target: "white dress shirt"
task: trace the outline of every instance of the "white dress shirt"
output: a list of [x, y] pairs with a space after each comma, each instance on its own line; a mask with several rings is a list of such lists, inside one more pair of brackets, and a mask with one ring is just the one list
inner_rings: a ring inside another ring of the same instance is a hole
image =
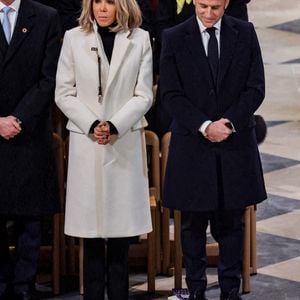
[[[207, 27], [206, 28], [198, 17], [197, 16], [197, 20], [199, 27], [202, 39], [202, 40], [206, 55], [208, 54], [208, 42], [210, 37], [208, 32], [206, 31]], [[218, 51], [220, 57], [220, 37], [221, 23], [221, 19], [213, 26], [216, 28], [215, 33], [218, 43]], [[207, 128], [210, 123], [212, 123], [212, 121], [211, 120], [207, 120], [200, 126], [199, 131], [204, 135], [202, 136], [207, 136], [206, 131]]]
[[[9, 13], [9, 15], [8, 15], [11, 27], [11, 37], [12, 37], [14, 30], [18, 14], [20, 6], [21, 0], [16, 0], [10, 5], [8, 6], [12, 8], [12, 9]], [[0, 20], [2, 25], [3, 21], [4, 14], [2, 10], [2, 9], [7, 6], [2, 2], [0, 2]]]

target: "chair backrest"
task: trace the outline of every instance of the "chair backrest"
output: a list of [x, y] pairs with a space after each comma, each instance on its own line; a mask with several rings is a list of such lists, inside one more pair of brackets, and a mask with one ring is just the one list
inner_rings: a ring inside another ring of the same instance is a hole
[[147, 151], [147, 163], [148, 167], [149, 185], [150, 191], [152, 190], [156, 199], [159, 200], [160, 198], [160, 144], [158, 136], [153, 132], [148, 130], [145, 131], [145, 136]]

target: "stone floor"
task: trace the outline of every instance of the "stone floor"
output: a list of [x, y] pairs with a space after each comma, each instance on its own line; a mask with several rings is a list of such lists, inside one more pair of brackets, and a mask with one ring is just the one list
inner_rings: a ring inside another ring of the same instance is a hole
[[[260, 147], [268, 195], [268, 200], [258, 206], [257, 215], [257, 243], [258, 275], [251, 277], [251, 293], [242, 296], [246, 300], [262, 300], [266, 299], [279, 300], [300, 300], [300, 294], [300, 137], [300, 1], [290, 0], [257, 0], [249, 2], [249, 16], [256, 28], [261, 45], [265, 64], [266, 82], [266, 98], [258, 113], [264, 117], [268, 125], [268, 132], [266, 140]], [[173, 277], [156, 277], [156, 295], [146, 295], [146, 274], [130, 274], [130, 299], [167, 299], [173, 286]], [[210, 300], [219, 299], [219, 291], [216, 279], [215, 269], [208, 269], [209, 285], [207, 295]], [[60, 299], [77, 300], [82, 299], [76, 287], [72, 292], [66, 293], [58, 297], [49, 299]]]

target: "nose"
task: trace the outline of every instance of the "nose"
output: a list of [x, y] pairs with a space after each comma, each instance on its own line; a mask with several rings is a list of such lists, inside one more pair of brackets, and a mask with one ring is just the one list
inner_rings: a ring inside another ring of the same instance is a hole
[[106, 3], [105, 1], [101, 1], [100, 6], [100, 10], [102, 11], [106, 11], [107, 10]]
[[207, 16], [210, 17], [212, 16], [212, 8], [208, 7], [207, 10]]

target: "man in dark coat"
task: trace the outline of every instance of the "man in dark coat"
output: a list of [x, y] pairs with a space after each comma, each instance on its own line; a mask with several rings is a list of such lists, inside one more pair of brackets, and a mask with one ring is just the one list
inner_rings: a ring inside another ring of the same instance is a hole
[[[155, 56], [159, 58], [156, 59], [159, 60], [160, 53], [161, 37], [163, 30], [174, 26], [183, 22], [193, 15], [195, 8], [192, 0], [161, 0], [159, 2], [157, 14], [157, 32], [156, 51]], [[158, 91], [155, 103], [146, 116], [149, 124], [148, 129], [149, 129], [155, 132], [160, 136], [167, 132], [171, 123], [171, 117], [167, 113], [162, 106], [158, 87]], [[251, 0], [230, 0], [225, 12], [227, 14], [244, 20], [248, 20], [247, 5]], [[156, 68], [158, 74], [160, 69]]]
[[179, 209], [182, 213], [182, 246], [186, 271], [186, 279], [191, 299], [205, 299], [206, 279], [205, 273], [206, 263], [205, 247], [206, 243], [206, 229], [209, 221], [213, 236], [218, 241], [220, 249], [220, 260], [218, 268], [218, 274], [221, 291], [221, 299], [240, 299], [239, 292], [242, 259], [243, 231], [242, 219], [245, 207], [261, 202], [266, 198], [266, 194], [255, 132], [254, 113], [264, 99], [264, 71], [260, 48], [253, 24], [224, 15], [225, 8], [228, 4], [229, 0], [194, 0], [196, 14], [184, 22], [165, 31], [163, 37], [160, 69], [161, 91], [163, 105], [172, 118], [171, 129], [172, 133], [164, 186], [163, 205], [172, 209]]
[[62, 26], [63, 32], [78, 26], [79, 25], [78, 20], [80, 16], [82, 8], [82, 0], [61, 0], [57, 1], [57, 8], [60, 18]]
[[[30, 0], [0, 0], [0, 14], [2, 14], [0, 32], [0, 167], [0, 299], [6, 299], [9, 287], [11, 286], [14, 294], [8, 299], [30, 299], [30, 288], [34, 283], [37, 267], [41, 236], [40, 223], [41, 216], [54, 214], [59, 211], [59, 206], [52, 140], [50, 109], [54, 94], [56, 66], [60, 48], [60, 33], [58, 16], [54, 9]], [[11, 261], [8, 249], [8, 237], [6, 225], [11, 219], [14, 223], [16, 239], [15, 260]], [[8, 19], [4, 12], [9, 7]]]
[[249, 1], [251, 0], [230, 0], [229, 4], [225, 12], [225, 13], [229, 15], [243, 20], [248, 21], [248, 16], [247, 3], [251, 2]]

